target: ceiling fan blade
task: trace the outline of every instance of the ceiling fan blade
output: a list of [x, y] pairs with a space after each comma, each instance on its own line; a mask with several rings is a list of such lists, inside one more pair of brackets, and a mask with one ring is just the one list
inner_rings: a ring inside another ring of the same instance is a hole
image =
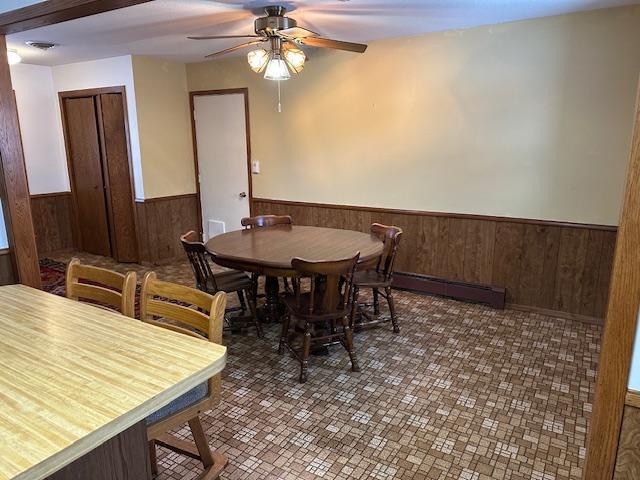
[[243, 48], [261, 43], [267, 40], [263, 39], [259, 39], [261, 40], [257, 40], [248, 42], [216, 52], [206, 55], [206, 58], [211, 58], [217, 56], [223, 55]]
[[221, 36], [190, 36], [186, 37], [189, 39], [196, 40], [201, 40], [222, 39], [245, 38], [262, 38], [261, 36], [257, 35], [223, 35]]
[[305, 45], [323, 48], [328, 48], [349, 51], [359, 53], [364, 53], [368, 45], [335, 40], [311, 36], [312, 37], [299, 38], [295, 40], [303, 45]]
[[312, 36], [318, 36], [318, 33], [312, 31], [308, 29], [300, 27], [293, 27], [287, 29], [279, 30], [278, 33], [284, 35], [288, 37], [300, 38], [304, 38]]

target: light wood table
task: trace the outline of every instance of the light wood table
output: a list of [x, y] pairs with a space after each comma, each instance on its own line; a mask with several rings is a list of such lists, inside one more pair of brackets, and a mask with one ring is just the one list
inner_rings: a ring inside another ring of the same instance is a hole
[[[160, 328], [88, 305], [76, 302], [21, 285], [0, 286], [0, 480], [29, 480], [47, 478], [100, 478], [92, 475], [85, 459], [128, 432], [134, 432], [142, 443], [136, 446], [147, 462], [140, 471], [149, 471], [144, 420], [147, 416], [222, 370], [226, 361], [226, 348]], [[113, 452], [126, 453], [125, 441], [110, 452], [101, 451], [98, 457], [110, 463], [121, 461]], [[59, 474], [81, 463], [84, 474], [67, 476]], [[125, 472], [131, 468], [129, 464], [115, 469], [121, 472], [108, 478], [132, 478]]]

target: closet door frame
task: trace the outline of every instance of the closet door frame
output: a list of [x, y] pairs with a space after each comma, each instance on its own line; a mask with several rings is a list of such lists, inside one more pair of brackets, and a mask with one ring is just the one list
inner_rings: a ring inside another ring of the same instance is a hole
[[[135, 189], [133, 181], [133, 171], [129, 127], [126, 91], [126, 86], [113, 86], [106, 87], [58, 92], [58, 96], [62, 120], [62, 127], [70, 185], [72, 196], [72, 205], [73, 213], [72, 217], [73, 239], [75, 247], [80, 246], [76, 191], [74, 180], [73, 162], [69, 150], [68, 126], [64, 101], [70, 98], [95, 97], [97, 115], [101, 115], [99, 96], [103, 94], [121, 94], [122, 96], [128, 167], [130, 189], [131, 193], [130, 204], [133, 217], [135, 232], [135, 239], [137, 244], [138, 262], [140, 258], [140, 244], [137, 214], [135, 203]], [[101, 162], [106, 195], [106, 205], [109, 224], [110, 240], [113, 258], [118, 262], [114, 229], [113, 212], [111, 200], [111, 192], [106, 162], [104, 147], [104, 140], [100, 134], [99, 142], [101, 151]], [[102, 119], [97, 116], [96, 120], [101, 129]]]

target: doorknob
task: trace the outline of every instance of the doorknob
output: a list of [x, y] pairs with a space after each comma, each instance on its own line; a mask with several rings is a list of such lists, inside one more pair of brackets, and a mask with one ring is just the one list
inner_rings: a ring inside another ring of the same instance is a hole
[[246, 192], [241, 192], [239, 195], [240, 198], [246, 198], [247, 196]]

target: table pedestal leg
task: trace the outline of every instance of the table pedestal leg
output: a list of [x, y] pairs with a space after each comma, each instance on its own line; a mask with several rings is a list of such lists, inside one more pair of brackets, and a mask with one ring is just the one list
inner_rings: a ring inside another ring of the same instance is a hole
[[266, 294], [264, 314], [265, 312], [265, 323], [278, 323], [280, 318], [279, 311], [279, 282], [277, 277], [267, 276], [265, 280], [265, 296]]

